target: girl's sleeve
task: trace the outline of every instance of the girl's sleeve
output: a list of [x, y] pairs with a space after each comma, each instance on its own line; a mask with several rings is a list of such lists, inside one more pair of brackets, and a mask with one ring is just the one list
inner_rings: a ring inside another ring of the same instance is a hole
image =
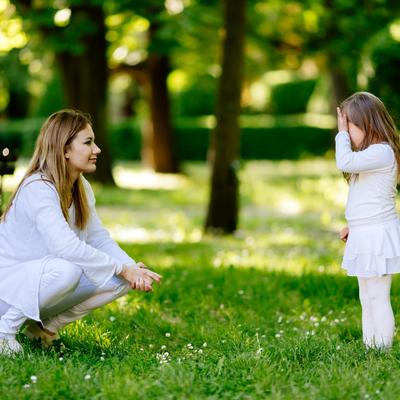
[[336, 164], [339, 170], [349, 173], [357, 173], [373, 171], [393, 166], [394, 156], [393, 151], [389, 145], [381, 144], [375, 144], [370, 146], [364, 150], [356, 152], [352, 151], [349, 133], [345, 131], [342, 131], [337, 134], [335, 139], [336, 145]]
[[110, 236], [108, 231], [103, 226], [97, 214], [95, 206], [95, 197], [92, 189], [89, 183], [85, 180], [83, 180], [88, 199], [90, 208], [90, 216], [87, 231], [87, 243], [93, 247], [107, 254], [121, 263], [127, 265], [136, 266], [135, 261], [130, 257], [120, 247]]
[[96, 286], [103, 286], [112, 276], [121, 272], [124, 265], [107, 254], [81, 241], [78, 237], [72, 230], [65, 219], [60, 206], [59, 196], [53, 185], [40, 180], [36, 180], [28, 183], [22, 187], [19, 195], [26, 210], [27, 216], [34, 222], [46, 245], [50, 255], [68, 260], [81, 268], [88, 279]]

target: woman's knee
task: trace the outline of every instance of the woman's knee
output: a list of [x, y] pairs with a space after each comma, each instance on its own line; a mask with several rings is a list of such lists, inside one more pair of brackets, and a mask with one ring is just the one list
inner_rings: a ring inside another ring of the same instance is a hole
[[66, 260], [57, 258], [48, 263], [46, 267], [44, 273], [48, 275], [43, 277], [42, 280], [52, 280], [51, 285], [57, 288], [61, 292], [69, 292], [75, 290], [79, 283], [82, 275], [82, 269], [76, 265]]
[[109, 293], [111, 297], [111, 298], [115, 299], [120, 297], [128, 293], [130, 289], [130, 287], [129, 282], [124, 279], [120, 278], [116, 276], [113, 276], [105, 285], [96, 291], [96, 293]]

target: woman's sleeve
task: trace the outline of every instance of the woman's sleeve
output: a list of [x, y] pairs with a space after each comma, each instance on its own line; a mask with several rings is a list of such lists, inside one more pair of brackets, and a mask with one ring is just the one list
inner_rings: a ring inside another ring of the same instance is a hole
[[22, 200], [28, 216], [34, 222], [46, 245], [50, 255], [68, 260], [81, 268], [88, 279], [96, 286], [103, 286], [113, 275], [118, 274], [122, 271], [122, 264], [105, 253], [100, 251], [80, 240], [70, 227], [65, 219], [60, 206], [59, 197], [53, 185], [40, 180], [36, 180], [28, 183], [22, 187], [19, 195]]
[[356, 152], [352, 151], [349, 133], [345, 131], [342, 131], [337, 134], [335, 139], [336, 145], [336, 164], [339, 170], [349, 173], [357, 173], [374, 171], [392, 166], [394, 161], [394, 153], [389, 145], [378, 144], [369, 146], [367, 149]]
[[104, 228], [97, 214], [95, 206], [95, 197], [92, 189], [89, 183], [84, 179], [84, 185], [88, 198], [90, 210], [90, 216], [87, 231], [87, 243], [93, 247], [107, 254], [118, 261], [123, 264], [134, 266], [136, 265], [135, 261], [124, 251], [120, 247], [110, 236], [109, 232]]

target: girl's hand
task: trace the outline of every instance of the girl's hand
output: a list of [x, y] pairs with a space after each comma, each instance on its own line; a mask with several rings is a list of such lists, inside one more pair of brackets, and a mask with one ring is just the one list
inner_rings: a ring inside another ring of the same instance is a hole
[[152, 285], [154, 281], [160, 282], [161, 276], [151, 270], [147, 269], [146, 265], [141, 262], [138, 262], [136, 267], [129, 266], [125, 265], [120, 275], [129, 282], [132, 289], [134, 289], [148, 292], [152, 290]]
[[345, 242], [347, 241], [349, 233], [349, 229], [347, 226], [341, 230], [339, 235], [340, 239], [341, 240]]
[[344, 131], [349, 132], [348, 120], [346, 114], [345, 114], [341, 111], [339, 107], [337, 107], [337, 119], [338, 131]]

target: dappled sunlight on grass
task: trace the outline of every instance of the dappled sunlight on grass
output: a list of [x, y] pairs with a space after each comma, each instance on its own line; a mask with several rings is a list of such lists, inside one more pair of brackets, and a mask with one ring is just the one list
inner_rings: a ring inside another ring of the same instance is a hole
[[[178, 189], [168, 191], [150, 190], [124, 191], [108, 199], [107, 188], [98, 187], [99, 212], [114, 237], [125, 245], [132, 256], [145, 260], [155, 268], [172, 268], [176, 265], [186, 264], [189, 269], [195, 266], [210, 265], [216, 268], [253, 268], [272, 271], [286, 271], [295, 275], [310, 271], [321, 273], [338, 273], [343, 245], [338, 239], [338, 232], [344, 223], [343, 213], [347, 189], [346, 184], [331, 160], [318, 159], [294, 162], [282, 161], [275, 162], [263, 161], [246, 163], [240, 172], [241, 196], [240, 229], [232, 236], [211, 237], [202, 233], [207, 204], [208, 168], [203, 164], [187, 164], [186, 184]], [[134, 203], [129, 207], [127, 199], [131, 199]]]
[[122, 165], [118, 165], [113, 169], [113, 174], [117, 185], [122, 188], [133, 189], [146, 189], [169, 190], [173, 190], [180, 189], [189, 183], [183, 174], [166, 174], [156, 173], [150, 170], [142, 170], [136, 171], [128, 168], [124, 168]]

